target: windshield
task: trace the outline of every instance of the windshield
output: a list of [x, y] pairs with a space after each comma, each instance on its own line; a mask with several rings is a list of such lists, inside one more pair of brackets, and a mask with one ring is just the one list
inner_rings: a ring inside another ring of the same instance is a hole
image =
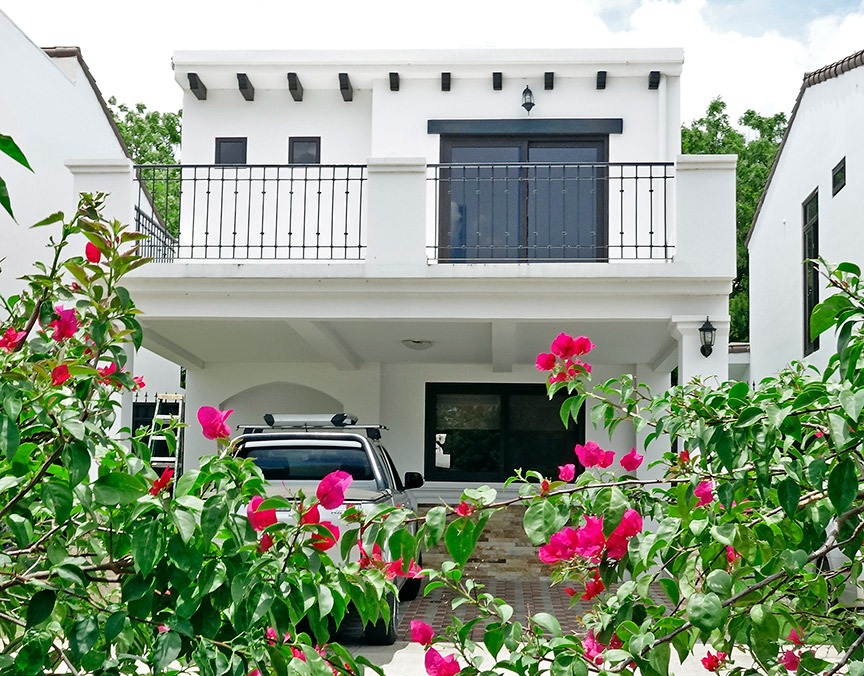
[[287, 443], [283, 441], [270, 441], [266, 442], [249, 442], [239, 451], [239, 456], [251, 458], [268, 480], [319, 480], [335, 470], [341, 470], [350, 474], [356, 481], [374, 481], [374, 474], [367, 452], [359, 443], [329, 442], [327, 446], [307, 443]]

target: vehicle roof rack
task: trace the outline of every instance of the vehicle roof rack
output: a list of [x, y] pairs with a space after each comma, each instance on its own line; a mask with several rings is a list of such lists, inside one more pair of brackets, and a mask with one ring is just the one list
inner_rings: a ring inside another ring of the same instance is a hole
[[326, 414], [275, 414], [268, 413], [262, 416], [267, 426], [243, 424], [237, 426], [238, 430], [242, 430], [242, 434], [259, 434], [271, 431], [296, 429], [309, 430], [326, 430], [330, 429], [349, 430], [363, 429], [369, 439], [377, 440], [381, 438], [381, 429], [388, 429], [383, 424], [358, 424], [358, 416], [348, 413]]

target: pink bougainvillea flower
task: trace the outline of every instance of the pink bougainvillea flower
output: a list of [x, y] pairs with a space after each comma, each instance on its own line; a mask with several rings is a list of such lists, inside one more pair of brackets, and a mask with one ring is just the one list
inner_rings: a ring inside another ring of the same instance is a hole
[[584, 355], [591, 351], [595, 346], [586, 336], [580, 336], [573, 339], [574, 354], [578, 356]]
[[820, 438], [824, 436], [824, 432], [820, 431], [816, 431], [814, 435], [815, 437]]
[[258, 531], [262, 531], [268, 526], [277, 523], [276, 509], [258, 511], [259, 506], [264, 502], [264, 498], [260, 496], [254, 496], [247, 505], [247, 517], [253, 530]]
[[574, 597], [577, 593], [576, 589], [572, 587], [564, 587], [563, 591], [566, 595], [570, 597]]
[[110, 384], [111, 380], [111, 376], [117, 372], [117, 363], [111, 362], [102, 368], [96, 369], [100, 377], [99, 379], [102, 384]]
[[161, 624], [157, 627], [158, 634], [159, 633], [165, 633], [170, 631], [170, 629], [167, 625]]
[[731, 565], [742, 557], [732, 546], [726, 546], [726, 555], [727, 563]]
[[605, 459], [605, 453], [595, 441], [588, 441], [585, 445], [575, 444], [574, 451], [579, 461], [583, 467], [588, 468], [595, 466]]
[[601, 468], [607, 468], [613, 464], [614, 460], [615, 452], [610, 450], [611, 451], [604, 451], [602, 456], [597, 465]]
[[461, 671], [461, 669], [454, 655], [443, 656], [436, 650], [430, 647], [426, 652], [425, 657], [425, 667], [428, 676], [453, 676]]
[[174, 470], [168, 467], [166, 467], [163, 471], [160, 477], [155, 480], [148, 492], [152, 495], [155, 496], [167, 486], [173, 478]]
[[639, 512], [631, 508], [625, 509], [625, 511], [621, 521], [616, 529], [620, 531], [625, 537], [631, 537], [641, 532], [643, 527], [643, 520]]
[[425, 646], [431, 645], [434, 633], [432, 626], [420, 620], [414, 620], [410, 621], [411, 636], [411, 640]]
[[585, 658], [597, 665], [601, 664], [603, 662], [603, 658], [602, 654], [606, 647], [605, 645], [596, 640], [593, 629], [590, 629], [584, 639], [582, 639], [582, 645]]
[[18, 332], [13, 326], [9, 326], [0, 338], [0, 348], [4, 348], [8, 352], [12, 352], [26, 335], [24, 331]]
[[632, 448], [631, 451], [624, 455], [619, 461], [621, 466], [628, 472], [632, 472], [639, 468], [644, 460], [644, 456], [636, 452], [636, 448]]
[[535, 363], [536, 369], [542, 371], [551, 371], [556, 366], [557, 360], [554, 354], [548, 353], [541, 353], [537, 355]]
[[256, 668], [253, 669], [253, 670], [249, 672], [248, 676], [262, 676], [260, 670]]
[[377, 567], [378, 565], [383, 563], [383, 552], [380, 546], [376, 543], [373, 544], [373, 549], [371, 557], [367, 554], [363, 547], [362, 541], [358, 540], [358, 546], [360, 550], [360, 558], [359, 563], [361, 568]]
[[585, 516], [586, 524], [576, 531], [576, 544], [574, 550], [576, 554], [586, 559], [594, 559], [600, 556], [606, 544], [606, 540], [603, 530], [603, 517]]
[[547, 545], [540, 547], [538, 554], [540, 561], [547, 564], [554, 564], [572, 558], [575, 554], [575, 549], [578, 543], [578, 538], [577, 531], [571, 527], [566, 527], [551, 536], [550, 541]]
[[321, 481], [316, 491], [316, 495], [322, 507], [326, 509], [334, 509], [340, 506], [344, 503], [344, 496], [345, 492], [353, 480], [352, 476], [348, 473], [341, 470], [337, 470], [325, 476]]
[[575, 342], [573, 337], [562, 332], [553, 340], [550, 346], [550, 350], [552, 354], [564, 359], [571, 357], [577, 354], [575, 348]]
[[801, 660], [800, 656], [792, 650], [786, 650], [780, 658], [779, 661], [782, 666], [789, 671], [797, 671]]
[[320, 523], [320, 516], [319, 509], [317, 504], [312, 504], [302, 515], [300, 521], [301, 524], [316, 524]]
[[88, 241], [85, 247], [85, 255], [87, 259], [90, 263], [97, 264], [101, 259], [101, 253], [98, 247], [93, 243]]
[[65, 364], [61, 364], [53, 369], [51, 375], [51, 381], [53, 386], [58, 386], [67, 381], [70, 377], [68, 366]]
[[712, 481], [708, 480], [705, 480], [700, 482], [694, 490], [694, 494], [698, 499], [696, 506], [697, 507], [703, 506], [711, 503], [714, 499], [713, 490], [714, 486]]
[[587, 581], [585, 592], [581, 597], [581, 599], [586, 601], [590, 600], [605, 590], [605, 586], [599, 575], [599, 571], [595, 569], [593, 578]]
[[566, 482], [572, 481], [575, 477], [575, 464], [570, 463], [558, 467], [559, 471], [559, 479]]
[[135, 388], [137, 389], [141, 389], [145, 388], [146, 385], [143, 376], [133, 376], [133, 381], [135, 384]]
[[274, 542], [271, 536], [267, 533], [263, 533], [258, 543], [257, 550], [259, 553], [263, 553], [269, 550], [273, 546]]
[[706, 657], [702, 658], [701, 662], [703, 666], [707, 671], [714, 672], [718, 671], [722, 667], [723, 667], [728, 656], [723, 652], [718, 651], [715, 655], [708, 650]]
[[464, 501], [461, 501], [455, 509], [455, 511], [458, 515], [463, 517], [467, 517], [474, 513], [475, 510], [475, 506], [471, 504]]
[[233, 413], [233, 409], [222, 411], [210, 406], [202, 406], [198, 411], [197, 418], [202, 427], [203, 437], [212, 440], [229, 438], [231, 433], [230, 429], [225, 422], [228, 417]]
[[689, 463], [691, 459], [689, 451], [685, 449], [678, 453], [678, 460], [680, 464], [684, 464]]
[[67, 310], [61, 304], [54, 308], [55, 312], [58, 316], [58, 318], [49, 323], [48, 328], [53, 328], [52, 339], [59, 342], [65, 339], [73, 337], [78, 328], [78, 321], [76, 312], [74, 308]]
[[311, 546], [320, 551], [326, 551], [333, 547], [339, 539], [340, 531], [336, 525], [329, 521], [322, 521], [319, 525], [329, 531], [330, 535], [326, 536], [317, 532], [312, 534], [311, 541]]
[[541, 481], [540, 488], [540, 495], [544, 495], [548, 494], [550, 487], [550, 483], [548, 480], [544, 479]]
[[805, 644], [803, 638], [795, 628], [792, 628], [786, 640], [797, 646], [801, 646]]
[[625, 556], [628, 550], [629, 539], [642, 531], [643, 521], [641, 516], [635, 509], [627, 509], [624, 514], [620, 523], [609, 536], [607, 543], [607, 555], [609, 559], [620, 560]]

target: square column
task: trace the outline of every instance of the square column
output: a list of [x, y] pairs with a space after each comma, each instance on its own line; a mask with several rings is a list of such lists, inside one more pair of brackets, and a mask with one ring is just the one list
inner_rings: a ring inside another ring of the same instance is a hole
[[718, 384], [728, 380], [729, 319], [727, 315], [721, 318], [708, 316], [716, 329], [715, 342], [711, 353], [707, 358], [700, 353], [702, 347], [699, 330], [706, 320], [706, 316], [672, 316], [670, 324], [671, 333], [678, 340], [678, 383], [685, 384], [698, 375], [704, 381], [712, 377]]

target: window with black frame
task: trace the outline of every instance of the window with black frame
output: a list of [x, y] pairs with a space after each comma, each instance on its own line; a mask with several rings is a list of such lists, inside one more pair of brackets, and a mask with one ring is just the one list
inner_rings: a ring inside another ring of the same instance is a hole
[[576, 138], [499, 136], [442, 136], [439, 196], [439, 259], [454, 262], [514, 260], [605, 260], [607, 256], [607, 175], [608, 137], [580, 137]]
[[567, 429], [562, 425], [559, 412], [564, 393], [549, 402], [544, 385], [499, 384], [426, 383], [426, 400], [425, 477], [433, 481], [504, 481], [517, 468], [537, 470], [545, 476], [558, 477], [558, 466], [573, 462], [578, 466], [573, 449], [576, 443], [584, 443], [584, 412], [580, 414], [578, 425], [571, 421]]
[[812, 194], [805, 202], [803, 206], [803, 295], [804, 299], [803, 308], [804, 330], [804, 357], [819, 349], [819, 337], [811, 337], [810, 320], [812, 313], [819, 301], [819, 276], [818, 267], [815, 261], [819, 255], [818, 216], [818, 191]]

